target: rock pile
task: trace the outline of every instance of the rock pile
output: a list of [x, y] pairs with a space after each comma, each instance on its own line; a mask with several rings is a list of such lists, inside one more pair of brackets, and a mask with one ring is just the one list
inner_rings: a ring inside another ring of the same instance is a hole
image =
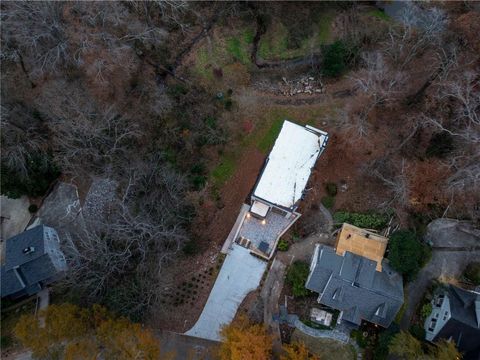
[[321, 81], [311, 76], [306, 76], [292, 80], [288, 80], [284, 77], [282, 77], [282, 82], [280, 82], [278, 87], [278, 91], [281, 95], [288, 96], [300, 95], [301, 94], [306, 95], [304, 94], [310, 95], [322, 93], [325, 91], [325, 87]]

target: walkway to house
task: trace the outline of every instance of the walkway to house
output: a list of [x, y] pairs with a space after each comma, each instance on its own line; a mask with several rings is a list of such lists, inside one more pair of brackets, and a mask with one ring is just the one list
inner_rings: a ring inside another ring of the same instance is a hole
[[255, 290], [259, 285], [268, 263], [252, 255], [249, 250], [233, 243], [232, 247], [225, 260], [210, 294], [206, 304], [196, 324], [188, 331], [184, 334], [188, 335], [216, 341], [220, 340], [220, 331], [222, 326], [230, 323], [233, 319], [239, 306], [249, 292]]
[[221, 253], [226, 254], [228, 254], [230, 248], [235, 239], [235, 237], [237, 234], [241, 225], [242, 225], [244, 217], [249, 210], [250, 206], [246, 204], [242, 204], [240, 211], [235, 223], [230, 232], [223, 246], [222, 245]]

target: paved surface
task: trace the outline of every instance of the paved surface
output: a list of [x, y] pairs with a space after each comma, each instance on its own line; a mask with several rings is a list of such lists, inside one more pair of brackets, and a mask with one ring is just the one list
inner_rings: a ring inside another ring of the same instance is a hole
[[37, 214], [43, 224], [54, 227], [57, 231], [61, 232], [63, 228], [67, 227], [70, 225], [78, 222], [78, 218], [81, 210], [77, 187], [71, 184], [59, 182], [45, 200]]
[[[334, 223], [333, 218], [329, 210], [322, 205], [323, 204], [318, 204], [318, 210], [312, 213], [307, 217], [302, 220], [305, 233], [310, 235], [322, 233], [331, 233], [333, 229], [333, 225]], [[331, 245], [330, 243], [326, 245]]]
[[425, 239], [432, 244], [432, 259], [419, 273], [416, 279], [406, 287], [407, 301], [407, 308], [401, 321], [401, 328], [406, 329], [409, 327], [411, 318], [415, 311], [416, 306], [421, 300], [426, 290], [433, 280], [438, 279], [446, 282], [455, 281], [460, 276], [467, 265], [471, 262], [480, 260], [480, 236], [477, 236], [476, 230], [467, 224], [456, 220], [446, 219], [437, 219], [428, 225]]
[[243, 204], [241, 208], [238, 216], [235, 223], [230, 232], [223, 246], [222, 245], [221, 253], [226, 254], [227, 254], [230, 249], [231, 246], [234, 241], [236, 236], [239, 229], [242, 224], [245, 214], [247, 213], [250, 208], [250, 206], [246, 204]]
[[[42, 310], [46, 309], [49, 305], [50, 297], [49, 289], [47, 288], [43, 288], [38, 294], [37, 292], [38, 304], [36, 311], [37, 315], [40, 310]], [[45, 323], [45, 319], [43, 316], [39, 317], [40, 327], [44, 327]]]
[[38, 310], [42, 310], [47, 308], [49, 304], [50, 298], [49, 288], [45, 288], [36, 294], [39, 300], [38, 305]]
[[260, 281], [267, 266], [267, 262], [251, 255], [248, 250], [236, 244], [232, 244], [232, 249], [226, 258], [220, 271], [204, 308], [196, 324], [188, 331], [184, 334], [217, 341], [220, 340], [220, 331], [222, 326], [230, 323], [234, 317], [239, 306], [249, 292], [256, 289], [259, 285]]
[[2, 355], [2, 360], [31, 360], [33, 359], [32, 354], [32, 352], [30, 351], [19, 350], [19, 351], [14, 352], [7, 355]]
[[28, 210], [30, 204], [28, 199], [26, 196], [16, 199], [11, 199], [2, 195], [0, 198], [0, 214], [1, 218], [0, 235], [0, 240], [3, 241], [24, 231], [32, 217]]
[[323, 244], [327, 244], [331, 243], [331, 237], [329, 233], [317, 233], [299, 241], [292, 244], [287, 252], [277, 252], [276, 258], [284, 263], [284, 264], [289, 265], [296, 260], [301, 260], [310, 263], [314, 250], [316, 244], [319, 243]]
[[325, 330], [315, 329], [308, 326], [303, 323], [298, 319], [295, 322], [295, 327], [304, 333], [310, 336], [320, 338], [326, 338], [338, 341], [345, 343], [350, 343], [350, 337], [345, 333], [333, 330]]
[[252, 243], [252, 246], [259, 249], [262, 242], [268, 244], [268, 248], [266, 251], [262, 251], [269, 256], [273, 249], [279, 236], [285, 232], [293, 223], [298, 217], [298, 215], [292, 215], [289, 219], [282, 215], [278, 214], [271, 210], [268, 213], [265, 219], [261, 220], [253, 216], [246, 216], [240, 229], [239, 236], [249, 239]]
[[[160, 331], [156, 333], [160, 340], [161, 346], [161, 359], [182, 360], [188, 359], [191, 360], [211, 360], [216, 359], [215, 354], [216, 349], [220, 343], [213, 341], [166, 331]], [[169, 355], [173, 356], [170, 359]]]

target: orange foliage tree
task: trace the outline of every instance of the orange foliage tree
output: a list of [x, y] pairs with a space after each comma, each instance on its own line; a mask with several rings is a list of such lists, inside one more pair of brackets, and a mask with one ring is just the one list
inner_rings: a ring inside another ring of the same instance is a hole
[[309, 352], [304, 343], [293, 342], [295, 343], [285, 345], [283, 346], [284, 354], [280, 356], [280, 360], [319, 360], [319, 357], [310, 353]]
[[224, 327], [221, 332], [222, 342], [219, 351], [219, 356], [221, 360], [242, 360], [246, 359], [253, 360], [267, 360], [271, 358], [272, 354], [272, 337], [268, 334], [263, 324], [253, 324], [245, 317], [240, 317], [238, 320], [229, 325]]
[[112, 359], [119, 360], [142, 359], [149, 360], [158, 359], [160, 355], [160, 347], [159, 342], [149, 330], [142, 328], [140, 324], [135, 324], [124, 318], [115, 318], [103, 307], [95, 305], [90, 309], [84, 309], [71, 304], [64, 304], [60, 305], [52, 305], [39, 312], [39, 317], [23, 315], [15, 326], [15, 334], [22, 344], [31, 350], [35, 357], [52, 359], [61, 358], [68, 360], [94, 360], [100, 357], [107, 360]]

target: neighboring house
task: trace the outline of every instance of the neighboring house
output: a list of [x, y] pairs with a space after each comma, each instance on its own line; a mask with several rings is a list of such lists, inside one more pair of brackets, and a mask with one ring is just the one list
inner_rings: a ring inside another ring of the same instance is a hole
[[66, 260], [60, 248], [58, 234], [54, 229], [43, 225], [40, 225], [8, 239], [6, 242], [5, 263], [1, 268], [1, 297], [19, 298], [19, 297], [32, 295], [38, 292], [46, 285], [60, 278], [64, 273], [67, 268]]
[[312, 170], [318, 157], [325, 149], [328, 139], [328, 133], [309, 126], [302, 126], [285, 120], [280, 132], [260, 174], [251, 196], [251, 204], [248, 211], [243, 216], [241, 223], [233, 237], [236, 243], [249, 249], [252, 253], [265, 259], [269, 259], [273, 254], [279, 239], [301, 215], [295, 211], [299, 202], [303, 197], [305, 188]]
[[319, 294], [318, 301], [319, 303], [340, 311], [339, 321], [346, 321], [359, 326], [363, 320], [385, 327], [390, 325], [403, 303], [403, 281], [401, 275], [390, 268], [387, 261], [383, 257], [388, 239], [373, 232], [358, 228], [348, 224], [344, 224], [337, 238], [336, 248], [323, 245], [316, 245], [310, 268], [310, 272], [306, 284], [306, 288]]
[[461, 289], [452, 285], [438, 289], [432, 301], [432, 311], [425, 321], [426, 340], [433, 342], [442, 339], [453, 340], [459, 351], [463, 353], [463, 359], [467, 360], [480, 359], [480, 292]]

